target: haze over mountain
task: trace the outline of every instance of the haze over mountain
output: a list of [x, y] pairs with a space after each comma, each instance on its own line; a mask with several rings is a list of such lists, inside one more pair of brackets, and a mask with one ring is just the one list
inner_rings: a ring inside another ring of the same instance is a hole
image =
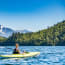
[[1, 24], [0, 27], [0, 36], [7, 37], [11, 36], [13, 32], [14, 33], [19, 33], [17, 32], [23, 33], [27, 33], [32, 31], [30, 31], [25, 29], [23, 30], [14, 30], [10, 28], [6, 27], [3, 27]]
[[23, 30], [16, 30], [16, 32], [25, 33], [32, 32], [30, 31], [25, 29]]

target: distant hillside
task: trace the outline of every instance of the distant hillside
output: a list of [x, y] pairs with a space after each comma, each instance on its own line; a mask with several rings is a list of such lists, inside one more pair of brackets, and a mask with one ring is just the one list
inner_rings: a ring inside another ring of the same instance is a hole
[[[32, 32], [24, 29], [25, 30], [16, 30], [16, 31], [10, 28], [4, 27], [3, 26], [2, 31], [0, 31], [0, 36], [4, 37], [8, 37], [12, 35], [12, 33], [18, 33], [16, 32], [25, 33]], [[0, 24], [0, 28], [1, 30], [1, 26]]]
[[12, 35], [12, 33], [16, 32], [13, 30], [13, 29], [5, 27], [3, 27], [2, 30], [2, 32], [0, 32], [0, 36], [4, 37], [8, 37]]
[[1, 37], [0, 35], [0, 42], [2, 42], [6, 41], [6, 38], [5, 37]]
[[24, 33], [26, 34], [18, 33], [13, 33], [12, 36], [10, 36], [6, 42], [16, 43], [17, 42], [21, 45], [41, 45], [45, 46], [43, 45], [49, 46], [47, 45], [52, 46], [50, 45], [54, 46], [57, 45], [65, 46], [65, 21], [61, 21], [63, 22], [53, 25], [55, 26], [50, 27], [47, 29], [42, 30], [38, 32], [30, 33]]

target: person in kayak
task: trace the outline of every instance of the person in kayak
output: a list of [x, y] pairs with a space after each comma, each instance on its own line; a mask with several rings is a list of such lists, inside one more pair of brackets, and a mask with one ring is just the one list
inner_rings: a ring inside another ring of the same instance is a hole
[[13, 54], [20, 54], [20, 50], [18, 48], [19, 46], [17, 42], [16, 44], [16, 48], [14, 49]]

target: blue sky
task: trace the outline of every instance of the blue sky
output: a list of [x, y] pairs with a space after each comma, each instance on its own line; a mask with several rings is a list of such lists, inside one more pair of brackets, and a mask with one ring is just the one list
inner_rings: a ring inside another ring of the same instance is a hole
[[26, 29], [33, 31], [36, 31], [41, 30], [48, 27], [48, 26], [52, 26], [52, 25], [57, 23], [63, 20], [65, 20], [65, 0], [0, 0], [0, 24], [2, 24], [4, 26], [9, 27], [15, 30], [19, 30]]

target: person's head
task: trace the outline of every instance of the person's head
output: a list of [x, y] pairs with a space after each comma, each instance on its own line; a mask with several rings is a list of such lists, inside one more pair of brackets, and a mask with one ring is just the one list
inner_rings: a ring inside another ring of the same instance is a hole
[[19, 44], [17, 42], [16, 44], [16, 48], [18, 48]]

